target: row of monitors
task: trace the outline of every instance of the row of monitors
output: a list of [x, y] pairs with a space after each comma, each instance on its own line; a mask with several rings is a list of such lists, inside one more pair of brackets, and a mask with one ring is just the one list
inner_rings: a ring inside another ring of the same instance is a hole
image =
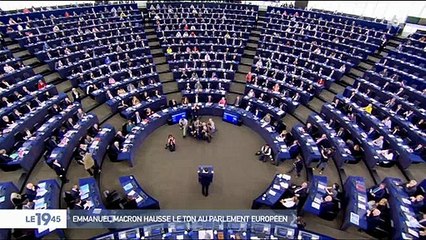
[[330, 239], [327, 237], [311, 233], [303, 230], [298, 230], [298, 235], [296, 235], [296, 229], [288, 226], [280, 225], [275, 225], [267, 223], [251, 223], [249, 227], [247, 223], [227, 223], [225, 228], [224, 224], [214, 223], [171, 223], [167, 224], [157, 224], [149, 225], [138, 228], [129, 229], [105, 235], [94, 239], [98, 240], [127, 239], [188, 239], [188, 235], [192, 239], [225, 239], [229, 238], [240, 239]]
[[[223, 120], [230, 123], [237, 125], [241, 122], [241, 116], [225, 111], [223, 116]], [[182, 111], [182, 112], [174, 114], [171, 117], [171, 123], [174, 124], [178, 123], [180, 119], [185, 118], [187, 118], [187, 111]]]

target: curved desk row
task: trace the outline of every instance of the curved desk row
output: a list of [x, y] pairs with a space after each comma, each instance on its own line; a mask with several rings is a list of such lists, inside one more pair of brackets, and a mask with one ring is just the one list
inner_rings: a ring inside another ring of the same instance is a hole
[[263, 206], [271, 207], [271, 208], [275, 206], [282, 197], [289, 187], [291, 176], [284, 174], [276, 174], [276, 175], [271, 183], [267, 189], [260, 196], [253, 200], [253, 202], [251, 208], [254, 209], [258, 209]]
[[108, 124], [105, 124], [100, 130], [94, 138], [94, 140], [90, 146], [89, 146], [87, 151], [91, 153], [94, 160], [99, 168], [101, 167], [106, 153], [109, 148], [110, 145], [114, 138], [116, 133], [115, 129], [112, 125]]
[[353, 176], [349, 176], [346, 181], [344, 186], [345, 194], [345, 198], [347, 202], [346, 206], [346, 210], [344, 215], [344, 219], [341, 229], [345, 230], [352, 225], [358, 228], [363, 230], [367, 230], [367, 213], [368, 207], [367, 190], [365, 180], [363, 177]]
[[[244, 124], [262, 136], [262, 137], [271, 147], [275, 156], [276, 164], [285, 159], [290, 159], [290, 154], [284, 140], [279, 138], [279, 134], [275, 132], [272, 126], [262, 121], [251, 113], [239, 108], [231, 106], [222, 107], [217, 104], [199, 103], [200, 108], [197, 113], [200, 115], [210, 115], [223, 117], [225, 112], [233, 116]], [[132, 129], [131, 133], [127, 135], [123, 145], [123, 150], [118, 156], [118, 161], [128, 161], [131, 167], [133, 166], [133, 162], [134, 156], [138, 148], [137, 148], [153, 131], [169, 122], [174, 116], [172, 115], [178, 115], [186, 112], [186, 117], [194, 104], [190, 104], [189, 106], [180, 106], [178, 107], [165, 109], [154, 114], [149, 117], [147, 122], [142, 123]]]
[[345, 162], [355, 162], [354, 157], [350, 154], [350, 150], [347, 147], [347, 145], [344, 140], [340, 137], [336, 136], [336, 131], [327, 124], [319, 115], [315, 114], [308, 115], [307, 123], [311, 123], [317, 130], [319, 134], [326, 134], [328, 140], [333, 147], [335, 147], [336, 151], [333, 157], [337, 166], [337, 167], [341, 168]]
[[119, 178], [120, 183], [126, 195], [129, 195], [134, 197], [136, 201], [138, 209], [160, 209], [160, 205], [158, 201], [146, 193], [132, 174], [129, 176], [123, 176]]
[[120, 239], [118, 240], [129, 239], [201, 239], [242, 239], [246, 240], [251, 239], [313, 239], [324, 240], [333, 239], [333, 238], [313, 232], [298, 229], [298, 228], [283, 224], [267, 223], [197, 223], [192, 222], [188, 223], [172, 223], [150, 224], [144, 225], [138, 228], [126, 229], [97, 236], [92, 238], [93, 240]]
[[46, 147], [45, 142], [52, 134], [56, 129], [60, 128], [67, 119], [75, 115], [77, 111], [81, 106], [78, 104], [73, 104], [67, 108], [62, 111], [57, 115], [48, 120], [47, 122], [37, 129], [37, 131], [34, 136], [27, 141], [19, 148], [17, 152], [18, 156], [16, 160], [21, 166], [25, 171], [29, 172], [35, 165], [45, 150]]
[[46, 158], [46, 162], [50, 167], [52, 164], [56, 158], [60, 164], [63, 168], [67, 169], [73, 157], [74, 151], [79, 144], [81, 139], [87, 134], [89, 128], [93, 126], [94, 124], [98, 123], [98, 119], [96, 115], [92, 114], [88, 114], [75, 125], [73, 129], [69, 130], [61, 141], [56, 148], [52, 150], [51, 154], [47, 160]]
[[317, 162], [320, 161], [321, 157], [322, 157], [319, 149], [316, 143], [313, 139], [308, 133], [304, 132], [303, 126], [302, 124], [298, 124], [294, 126], [293, 127], [291, 132], [294, 137], [294, 138], [298, 140], [300, 147], [301, 145], [301, 150], [305, 164], [305, 165], [309, 167], [313, 162]]
[[328, 119], [333, 119], [336, 123], [342, 127], [347, 130], [350, 135], [357, 139], [358, 142], [361, 143], [365, 156], [365, 161], [367, 165], [370, 169], [375, 169], [377, 162], [387, 160], [382, 155], [378, 153], [376, 148], [372, 144], [372, 139], [368, 138], [366, 133], [355, 123], [349, 120], [349, 118], [340, 111], [329, 104], [326, 104], [322, 106], [321, 115]]
[[[58, 104], [62, 102], [68, 96], [64, 93], [54, 96], [47, 100], [37, 107], [34, 107], [32, 112], [25, 113], [23, 116], [15, 121], [15, 124], [13, 124], [3, 130], [3, 136], [0, 137], [0, 148], [4, 148], [8, 151], [12, 149], [16, 141], [15, 136], [17, 134], [24, 131], [26, 129], [33, 129], [36, 125], [45, 121], [46, 116], [48, 116], [49, 110], [54, 104]], [[53, 90], [56, 91], [56, 88]]]

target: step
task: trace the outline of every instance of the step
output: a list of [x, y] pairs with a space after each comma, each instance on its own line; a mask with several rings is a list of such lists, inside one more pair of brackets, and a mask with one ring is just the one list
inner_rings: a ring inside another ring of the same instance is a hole
[[250, 66], [253, 64], [253, 59], [248, 58], [244, 57], [241, 59], [241, 63], [244, 64], [246, 64]]
[[27, 66], [28, 66], [32, 65], [36, 63], [40, 63], [40, 62], [37, 58], [33, 57], [32, 57], [28, 59], [23, 61], [22, 63]]
[[109, 106], [105, 103], [103, 103], [90, 111], [90, 113], [96, 114], [97, 118], [98, 116], [99, 123], [102, 123], [106, 121], [106, 120], [114, 115], [111, 111]]
[[350, 71], [350, 73], [352, 73], [357, 76], [360, 77], [362, 77], [364, 73], [361, 71], [354, 68], [353, 67]]
[[253, 56], [255, 56], [256, 52], [257, 51], [249, 50], [245, 50], [244, 53], [244, 55]]
[[260, 38], [257, 36], [250, 35], [249, 37], [249, 41], [250, 40], [258, 42]]
[[251, 72], [251, 66], [243, 65], [239, 65], [238, 70], [240, 72], [244, 74], [247, 74], [250, 70]]
[[247, 45], [247, 47], [251, 47], [252, 48], [257, 49], [258, 45], [257, 43], [250, 43], [250, 41]]
[[37, 67], [33, 69], [36, 74], [42, 74], [51, 70], [49, 69], [48, 65], [43, 65], [38, 67]]
[[319, 96], [321, 100], [325, 100], [327, 102], [332, 102], [335, 96], [335, 94], [330, 91], [329, 91], [325, 89], [324, 89], [320, 94]]
[[174, 99], [179, 103], [181, 102], [182, 96], [181, 92], [177, 92], [173, 93], [170, 93], [166, 95], [168, 100], [170, 100]]
[[20, 47], [18, 43], [13, 44], [9, 45], [6, 47], [10, 50], [13, 50], [21, 48]]
[[361, 62], [358, 66], [363, 68], [367, 70], [369, 70], [373, 68], [373, 65], [369, 64], [365, 62]]
[[66, 80], [56, 85], [56, 87], [59, 93], [60, 92], [67, 92], [71, 90], [72, 86], [70, 81], [68, 80]]
[[238, 71], [235, 75], [234, 81], [237, 82], [245, 84], [246, 82], [246, 78], [245, 80], [246, 75], [241, 73], [238, 73]]
[[167, 82], [172, 80], [173, 81], [174, 81], [173, 76], [171, 72], [167, 72], [165, 73], [161, 73], [159, 74], [159, 78], [161, 82]]
[[295, 111], [292, 115], [300, 121], [304, 123], [305, 123], [309, 115], [310, 115], [314, 112], [305, 106], [301, 105], [295, 110]]
[[165, 63], [164, 64], [160, 64], [156, 65], [156, 69], [158, 73], [170, 72], [169, 65], [170, 64]]
[[45, 76], [44, 77], [45, 81], [48, 83], [50, 83], [59, 79], [60, 79], [60, 77], [58, 73], [57, 72], [53, 72]]
[[161, 48], [156, 48], [158, 49], [151, 49], [151, 53], [152, 55], [157, 54], [162, 54], [163, 52]]
[[288, 130], [291, 130], [293, 127], [294, 126], [302, 122], [300, 122], [300, 121], [293, 116], [289, 114], [286, 114], [282, 120], [286, 126], [287, 131]]
[[242, 97], [242, 95], [233, 93], [227, 93], [226, 97], [228, 104], [234, 104], [235, 100], [237, 96], [240, 96], [240, 100]]
[[147, 34], [147, 38], [149, 42], [150, 39], [157, 39], [157, 34], [156, 36], [155, 32], [151, 32], [151, 34]]
[[152, 41], [152, 40], [148, 42], [148, 44], [152, 51], [152, 48], [160, 47], [160, 43], [157, 41]]
[[370, 57], [369, 55], [367, 59], [371, 60], [372, 62], [376, 63], [380, 61], [380, 58], [375, 57], [370, 55]]
[[336, 83], [332, 83], [330, 86], [330, 89], [329, 90], [333, 91], [335, 93], [342, 93], [344, 90], [346, 88]]
[[19, 58], [24, 58], [26, 56], [31, 56], [30, 52], [27, 50], [24, 50], [20, 51], [13, 53], [13, 56]]
[[89, 111], [98, 105], [99, 105], [99, 103], [93, 99], [88, 96], [84, 98], [83, 98], [81, 102], [82, 106], [84, 111], [87, 112]]
[[162, 56], [160, 57], [154, 57], [153, 60], [154, 64], [157, 64], [155, 65], [159, 64], [166, 63], [166, 58]]
[[344, 75], [341, 79], [341, 81], [351, 86], [354, 84], [355, 80], [355, 79], [346, 75]]
[[163, 85], [162, 83], [163, 91], [165, 94], [179, 91], [178, 88], [178, 86], [176, 82], [166, 82], [168, 83], [163, 83]]
[[230, 88], [230, 92], [237, 93], [243, 95], [244, 93], [245, 88], [245, 84], [235, 82], [231, 84]]
[[125, 119], [118, 114], [115, 114], [102, 124], [109, 124], [113, 126], [117, 131], [122, 129], [122, 125], [126, 122], [126, 119]]
[[314, 97], [308, 104], [308, 106], [309, 108], [317, 113], [320, 113], [321, 111], [322, 105], [323, 107], [324, 102], [316, 97]]

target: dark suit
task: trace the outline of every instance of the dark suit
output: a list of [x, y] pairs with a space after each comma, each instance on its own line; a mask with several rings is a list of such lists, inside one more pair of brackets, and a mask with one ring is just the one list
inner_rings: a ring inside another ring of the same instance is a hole
[[335, 203], [331, 201], [327, 202], [325, 202], [325, 201], [321, 203], [320, 208], [320, 212], [319, 216], [322, 217], [329, 217], [335, 213], [336, 207]]
[[34, 190], [26, 188], [25, 192], [24, 196], [25, 195], [27, 199], [31, 202], [34, 201], [35, 197], [36, 198], [38, 186], [37, 187], [36, 185]]
[[80, 191], [75, 189], [73, 189], [70, 191], [70, 195], [73, 200], [79, 199], [80, 197]]
[[72, 96], [75, 102], [76, 101], [78, 102], [81, 103], [81, 100], [80, 93], [76, 93], [72, 91]]
[[130, 199], [132, 200], [127, 200], [123, 205], [124, 209], [138, 209], [138, 205], [137, 204], [136, 199]]
[[111, 161], [117, 161], [118, 155], [120, 152], [120, 151], [116, 146], [112, 144], [110, 147], [109, 152], [109, 157]]
[[199, 175], [199, 182], [201, 183], [202, 187], [202, 193], [204, 196], [208, 196], [208, 192], [209, 186], [212, 181], [213, 177], [213, 175], [212, 173], [208, 173], [200, 172]]

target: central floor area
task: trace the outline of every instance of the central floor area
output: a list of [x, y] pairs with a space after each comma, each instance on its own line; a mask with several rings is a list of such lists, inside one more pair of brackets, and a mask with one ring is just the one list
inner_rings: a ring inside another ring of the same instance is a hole
[[[106, 160], [102, 169], [101, 180], [101, 189], [117, 190], [121, 193], [122, 189], [117, 178], [125, 175], [134, 175], [146, 192], [158, 200], [162, 209], [249, 209], [253, 199], [259, 196], [269, 185], [276, 173], [283, 173], [289, 169], [291, 160], [278, 166], [258, 161], [255, 151], [264, 143], [263, 139], [255, 132], [244, 126], [237, 126], [224, 122], [219, 117], [212, 117], [216, 124], [217, 131], [215, 132], [211, 143], [194, 139], [190, 137], [183, 138], [178, 125], [164, 126], [152, 133], [139, 148], [134, 161], [134, 167], [130, 168], [127, 163], [113, 163]], [[197, 167], [203, 164], [214, 165], [215, 175], [209, 191], [209, 197], [204, 197], [201, 193], [201, 186], [198, 182]], [[172, 134], [176, 137], [177, 147], [175, 153], [164, 149], [168, 134]], [[201, 121], [207, 121], [209, 116], [202, 116]]]

